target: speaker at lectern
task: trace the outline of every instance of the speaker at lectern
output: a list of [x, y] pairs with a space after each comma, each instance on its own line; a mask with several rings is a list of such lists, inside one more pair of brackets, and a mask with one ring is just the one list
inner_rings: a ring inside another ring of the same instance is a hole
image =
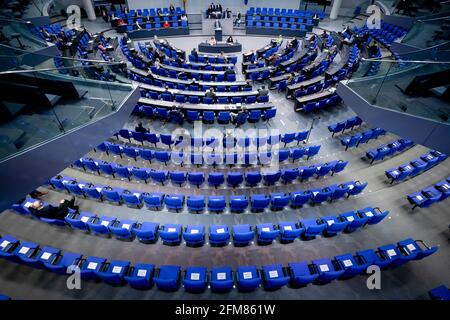
[[215, 40], [218, 42], [222, 41], [222, 28], [221, 24], [219, 20], [215, 20], [214, 25], [215, 36]]

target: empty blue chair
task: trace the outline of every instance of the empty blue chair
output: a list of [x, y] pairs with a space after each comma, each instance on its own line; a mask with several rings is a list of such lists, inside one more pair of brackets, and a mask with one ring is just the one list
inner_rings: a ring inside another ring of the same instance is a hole
[[337, 161], [332, 169], [332, 174], [330, 175], [334, 175], [334, 173], [336, 173], [340, 172], [344, 170], [348, 163], [348, 161], [338, 160], [340, 161]]
[[262, 267], [262, 272], [264, 288], [267, 290], [275, 290], [287, 285], [290, 279], [288, 272], [281, 264], [274, 264], [272, 265], [266, 265]]
[[326, 229], [327, 225], [325, 222], [319, 219], [302, 219], [304, 220], [300, 220], [300, 224], [305, 230], [305, 231], [302, 235], [302, 239], [307, 240], [314, 239], [317, 235], [322, 234], [322, 232]]
[[290, 196], [289, 194], [281, 193], [272, 193], [271, 196], [271, 210], [276, 211], [282, 210], [288, 205], [290, 200]]
[[246, 182], [248, 186], [253, 187], [260, 183], [262, 179], [262, 176], [260, 172], [256, 172], [256, 171], [254, 172], [247, 172], [245, 176]]
[[203, 184], [205, 180], [204, 173], [202, 172], [190, 172], [188, 176], [188, 182], [198, 188]]
[[142, 203], [142, 198], [141, 194], [136, 192], [132, 192], [128, 190], [123, 190], [122, 194], [121, 192], [121, 197], [125, 205], [133, 207], [140, 208]]
[[154, 155], [156, 160], [167, 165], [167, 162], [169, 162], [171, 158], [171, 153], [170, 153], [166, 151], [155, 151]]
[[343, 231], [347, 226], [350, 222], [342, 217], [330, 216], [323, 216], [321, 219], [327, 224], [327, 228], [322, 233], [326, 236], [334, 236], [339, 233]]
[[320, 259], [311, 261], [315, 265], [316, 265], [319, 276], [314, 280], [318, 283], [322, 284], [330, 282], [333, 280], [337, 279], [343, 275], [345, 271], [338, 263], [334, 263], [330, 259], [326, 258], [324, 259]]
[[86, 221], [86, 223], [89, 229], [90, 230], [95, 233], [101, 235], [109, 235], [110, 231], [109, 227], [113, 225], [116, 221], [116, 219], [112, 217], [108, 216], [101, 216], [99, 217], [95, 217], [94, 219]]
[[130, 261], [113, 260], [113, 261], [105, 263], [102, 268], [96, 272], [97, 276], [107, 283], [113, 285], [123, 285], [125, 282], [124, 277], [127, 272], [130, 265]]
[[432, 300], [439, 300], [450, 301], [450, 289], [445, 286], [445, 285], [441, 285], [433, 289], [428, 292], [429, 295]]
[[109, 228], [112, 234], [117, 238], [123, 240], [132, 240], [134, 236], [134, 234], [132, 231], [134, 227], [137, 223], [137, 221], [133, 220], [120, 220], [122, 221], [117, 221], [110, 225]]
[[249, 224], [243, 224], [241, 225], [234, 225], [233, 228], [233, 237], [234, 245], [239, 247], [248, 245], [253, 241], [254, 237], [254, 232]]
[[208, 183], [216, 188], [224, 183], [224, 177], [223, 173], [218, 172], [216, 173], [209, 173], [208, 178]]
[[207, 269], [204, 267], [187, 267], [185, 271], [183, 282], [184, 287], [186, 291], [194, 293], [200, 293], [205, 291], [207, 284]]
[[234, 283], [233, 270], [229, 267], [215, 267], [211, 269], [210, 282], [210, 287], [213, 292], [222, 293], [229, 292], [233, 287]]
[[281, 232], [277, 229], [276, 229], [274, 225], [270, 223], [266, 223], [262, 224], [257, 224], [256, 227], [257, 241], [259, 245], [266, 245], [270, 244], [275, 240], [277, 239], [280, 233]]
[[245, 195], [239, 195], [237, 196], [230, 196], [230, 211], [232, 212], [241, 213], [245, 211], [248, 206], [248, 201]]
[[309, 160], [309, 158], [314, 156], [317, 155], [321, 147], [320, 145], [315, 145], [307, 148], [305, 154], [307, 156], [307, 160]]
[[269, 206], [270, 202], [270, 197], [266, 195], [262, 194], [255, 194], [250, 197], [251, 206], [251, 210], [254, 212], [261, 212], [263, 211]]
[[150, 171], [150, 176], [154, 182], [161, 183], [161, 185], [164, 185], [165, 181], [167, 181], [168, 177], [168, 171], [152, 171], [154, 170]]
[[211, 246], [224, 246], [228, 245], [230, 237], [230, 234], [228, 226], [224, 225], [210, 225], [209, 230], [209, 242]]
[[216, 212], [216, 213], [224, 211], [226, 206], [225, 197], [223, 196], [209, 196], [208, 199], [208, 210], [211, 212]]
[[204, 210], [205, 206], [205, 200], [203, 195], [193, 196], [195, 195], [191, 195], [187, 197], [187, 204], [188, 210], [192, 211], [196, 213], [199, 213]]
[[359, 216], [363, 216], [368, 217], [367, 225], [373, 225], [378, 223], [382, 221], [389, 213], [389, 211], [381, 211], [381, 209], [377, 207], [375, 208], [371, 207], [368, 207], [360, 209], [357, 212]]
[[159, 223], [148, 222], [145, 222], [141, 223], [136, 223], [132, 228], [132, 232], [141, 242], [148, 243], [155, 242], [159, 236], [158, 232], [159, 228]]
[[187, 246], [194, 247], [199, 247], [203, 245], [205, 241], [205, 227], [201, 225], [188, 225], [185, 229], [183, 233], [183, 238], [185, 241]]
[[438, 250], [438, 246], [431, 247], [427, 246], [422, 240], [413, 240], [411, 237], [402, 241], [398, 242], [399, 249], [404, 255], [411, 256], [409, 260], [413, 259], [416, 260], [420, 260], [434, 253]]
[[350, 253], [339, 255], [334, 257], [334, 259], [340, 266], [345, 272], [340, 276], [340, 279], [348, 279], [365, 272], [365, 271], [369, 265], [365, 261], [362, 257], [357, 255], [355, 256]]
[[184, 195], [172, 194], [170, 195], [166, 195], [164, 199], [167, 209], [172, 210], [176, 210], [174, 211], [178, 212], [183, 209], [184, 204], [184, 200], [185, 196]]
[[346, 184], [349, 188], [348, 193], [347, 191], [348, 196], [354, 196], [362, 192], [368, 184], [367, 182], [363, 183], [359, 182], [361, 181], [358, 181], [354, 182], [347, 182]]
[[296, 239], [300, 237], [300, 235], [304, 232], [304, 228], [300, 227], [301, 226], [297, 223], [293, 222], [280, 222], [278, 228], [280, 235], [280, 242], [283, 243], [287, 243], [292, 242]]
[[229, 172], [227, 176], [227, 183], [234, 188], [242, 183], [244, 178], [242, 173], [238, 172]]
[[163, 227], [159, 232], [160, 237], [164, 245], [179, 245], [181, 242], [182, 225], [178, 224], [167, 224], [163, 226]]
[[302, 206], [311, 200], [311, 194], [306, 192], [301, 191], [291, 192], [291, 207], [295, 209]]
[[67, 275], [67, 269], [71, 266], [78, 266], [82, 258], [82, 255], [80, 254], [69, 252], [65, 252], [61, 255], [57, 255], [59, 256], [54, 259], [43, 262], [43, 265], [46, 269], [55, 273], [63, 275]]
[[88, 230], [88, 226], [86, 222], [91, 221], [96, 217], [96, 215], [91, 213], [85, 212], [81, 212], [79, 213], [70, 213], [65, 217], [65, 221], [73, 228], [84, 231]]
[[125, 281], [133, 288], [142, 290], [151, 288], [153, 284], [153, 276], [155, 268], [153, 264], [137, 264], [131, 267], [130, 267], [128, 271], [124, 276]]
[[153, 280], [156, 286], [159, 290], [168, 291], [175, 291], [179, 288], [180, 284], [180, 278], [181, 270], [180, 266], [164, 265], [165, 266], [160, 266], [160, 268], [156, 270]]
[[237, 286], [238, 290], [245, 292], [254, 290], [260, 286], [261, 282], [261, 277], [260, 277], [258, 269], [254, 266], [241, 266], [243, 267], [238, 267], [236, 272], [237, 278]]
[[177, 171], [173, 171], [169, 173], [170, 179], [172, 183], [177, 184], [181, 187], [186, 181], [187, 175], [187, 173], [185, 172]]
[[165, 195], [162, 193], [142, 193], [143, 202], [147, 207], [147, 208], [155, 210], [159, 210], [162, 208]]
[[92, 256], [90, 256], [84, 260], [80, 268], [80, 275], [82, 279], [89, 280], [95, 280], [98, 278], [97, 274], [101, 269], [105, 263], [106, 259], [98, 257]]
[[280, 179], [281, 175], [281, 171], [276, 171], [274, 172], [269, 172], [262, 174], [264, 182], [266, 185], [273, 185]]
[[295, 287], [303, 287], [313, 282], [318, 278], [319, 274], [314, 264], [308, 264], [308, 262], [294, 262], [288, 264], [288, 268], [291, 280], [291, 284]]
[[349, 222], [345, 229], [345, 232], [352, 232], [359, 228], [363, 226], [369, 221], [369, 217], [365, 215], [360, 215], [357, 213], [353, 211], [349, 211], [341, 214], [338, 216]]

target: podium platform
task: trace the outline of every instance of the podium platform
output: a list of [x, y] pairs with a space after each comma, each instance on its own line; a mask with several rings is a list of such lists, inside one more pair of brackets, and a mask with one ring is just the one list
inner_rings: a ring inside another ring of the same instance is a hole
[[242, 45], [239, 43], [218, 43], [215, 45], [211, 45], [207, 43], [200, 43], [198, 47], [198, 52], [201, 53], [201, 52], [208, 53], [219, 53], [223, 52], [226, 53], [230, 53], [241, 52], [242, 50]]

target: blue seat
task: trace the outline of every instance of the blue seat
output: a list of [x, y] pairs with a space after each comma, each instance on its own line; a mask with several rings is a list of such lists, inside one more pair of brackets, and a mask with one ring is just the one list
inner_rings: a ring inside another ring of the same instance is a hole
[[186, 291], [194, 293], [200, 293], [205, 291], [207, 284], [207, 271], [206, 267], [186, 267], [185, 274], [183, 280], [183, 284]]
[[403, 264], [409, 260], [409, 258], [403, 255], [395, 244], [388, 244], [380, 247], [379, 246], [377, 251], [379, 255], [383, 257], [386, 264], [383, 268], [391, 267], [395, 267], [401, 264]]
[[123, 285], [125, 282], [124, 277], [128, 270], [130, 266], [130, 261], [113, 260], [113, 261], [105, 263], [102, 268], [96, 272], [97, 276], [107, 283], [113, 285]]
[[360, 215], [354, 211], [349, 211], [338, 215], [342, 218], [349, 222], [346, 228], [345, 227], [345, 232], [352, 232], [359, 228], [363, 226], [369, 221], [369, 217], [365, 215]]
[[80, 268], [80, 275], [82, 279], [87, 280], [94, 280], [98, 279], [97, 273], [101, 270], [106, 261], [106, 259], [101, 257], [89, 256], [84, 260]]
[[345, 272], [340, 276], [340, 279], [348, 279], [365, 272], [365, 271], [369, 265], [364, 259], [364, 258], [358, 255], [354, 255], [350, 253], [339, 255], [334, 257], [334, 259], [340, 266]]
[[234, 245], [240, 247], [249, 245], [253, 240], [254, 238], [255, 233], [254, 232], [249, 224], [244, 224], [240, 225], [234, 225], [233, 228], [233, 237]]
[[137, 264], [132, 266], [124, 276], [125, 281], [133, 288], [142, 290], [151, 288], [153, 284], [153, 276], [155, 268], [153, 264]]
[[244, 212], [248, 206], [248, 199], [243, 195], [238, 195], [236, 196], [230, 196], [230, 210], [231, 212], [240, 213]]
[[143, 202], [149, 209], [158, 210], [162, 208], [165, 195], [162, 193], [142, 193]]
[[154, 155], [156, 160], [167, 165], [167, 162], [169, 162], [171, 158], [171, 153], [170, 153], [166, 151], [155, 151]]
[[120, 204], [122, 203], [121, 191], [123, 190], [117, 188], [113, 188], [106, 186], [104, 186], [101, 192], [105, 200], [115, 203]]
[[333, 184], [335, 185], [330, 185], [329, 188], [330, 189], [332, 190], [332, 195], [331, 193], [330, 201], [336, 200], [344, 197], [347, 193], [349, 189], [349, 186], [345, 184], [338, 184], [340, 185]]
[[132, 173], [132, 175], [136, 177], [138, 179], [142, 180], [146, 183], [148, 182], [146, 181], [150, 178], [150, 174], [148, 170], [144, 168], [131, 167]]
[[309, 158], [314, 156], [317, 155], [321, 147], [320, 145], [313, 145], [315, 146], [311, 146], [306, 149], [305, 154], [307, 156], [307, 160], [309, 160]]
[[183, 238], [185, 241], [187, 246], [194, 247], [198, 247], [203, 246], [203, 245], [205, 241], [205, 227], [201, 225], [188, 225], [185, 229], [183, 233]]
[[299, 168], [299, 177], [301, 177], [301, 182], [304, 182], [302, 181], [307, 180], [315, 174], [316, 174], [317, 170], [317, 168], [315, 165], [311, 165], [311, 166]]
[[350, 222], [342, 217], [330, 216], [323, 216], [321, 219], [327, 224], [327, 228], [322, 233], [326, 236], [333, 236], [341, 232], [346, 228], [349, 223]]
[[333, 190], [327, 187], [320, 189], [312, 189], [308, 191], [311, 193], [311, 202], [314, 204], [321, 203], [327, 201], [331, 196], [333, 192]]
[[204, 111], [203, 114], [202, 119], [203, 123], [208, 124], [213, 124], [215, 119], [215, 115], [214, 111]]
[[229, 267], [215, 267], [211, 269], [210, 282], [211, 289], [213, 292], [222, 293], [229, 292], [233, 287], [234, 283], [233, 270]]
[[277, 239], [280, 233], [280, 232], [273, 224], [269, 223], [264, 223], [262, 224], [257, 224], [256, 227], [257, 241], [259, 245], [265, 245], [270, 244], [275, 240]]
[[224, 183], [224, 174], [219, 172], [215, 173], [211, 172], [213, 173], [209, 173], [208, 178], [208, 183], [216, 188]]
[[70, 266], [77, 266], [81, 260], [83, 255], [79, 254], [70, 252], [65, 252], [61, 255], [57, 255], [59, 256], [54, 259], [43, 262], [43, 265], [46, 269], [55, 273], [63, 275], [67, 275], [67, 271]]
[[160, 237], [164, 245], [179, 245], [181, 242], [182, 225], [180, 224], [165, 224], [161, 230], [159, 232]]
[[377, 207], [375, 208], [371, 207], [368, 207], [360, 209], [357, 212], [359, 216], [363, 216], [368, 217], [367, 225], [373, 225], [378, 223], [382, 221], [389, 213], [389, 211], [381, 211], [381, 209]]
[[294, 262], [288, 264], [288, 268], [291, 280], [291, 284], [295, 287], [302, 287], [307, 285], [313, 282], [318, 278], [319, 274], [314, 264], [308, 264], [308, 262]]
[[209, 241], [211, 246], [224, 246], [228, 245], [230, 237], [230, 234], [228, 226], [224, 225], [210, 225], [209, 230]]
[[269, 206], [270, 202], [270, 197], [266, 195], [262, 194], [255, 194], [250, 197], [251, 206], [251, 210], [254, 212], [259, 212], [263, 211]]
[[123, 220], [119, 221], [116, 221], [108, 227], [113, 235], [117, 238], [123, 240], [131, 240], [134, 238], [134, 234], [132, 231], [135, 226], [138, 222], [134, 220]]
[[337, 161], [332, 169], [332, 174], [330, 175], [334, 175], [334, 173], [336, 173], [340, 172], [344, 170], [348, 163], [348, 161], [338, 160], [340, 161]]
[[110, 231], [109, 227], [113, 225], [116, 221], [116, 219], [112, 217], [108, 216], [99, 216], [101, 217], [96, 217], [85, 222], [90, 230], [95, 233], [97, 234], [104, 235], [109, 235]]
[[238, 267], [236, 272], [237, 278], [237, 288], [241, 291], [245, 292], [254, 290], [260, 286], [261, 282], [261, 277], [260, 277], [258, 269], [254, 266], [240, 266], [242, 267]]
[[234, 188], [238, 186], [242, 183], [244, 178], [242, 173], [240, 172], [229, 172], [227, 176], [227, 183]]
[[70, 181], [65, 184], [65, 185], [70, 194], [74, 195], [75, 196], [85, 197], [85, 193], [78, 182], [76, 181]]
[[211, 212], [222, 212], [224, 211], [226, 206], [225, 197], [223, 196], [209, 196], [208, 199], [208, 210]]
[[327, 225], [325, 222], [319, 219], [302, 219], [304, 220], [300, 220], [300, 223], [301, 227], [305, 229], [305, 231], [302, 235], [302, 238], [306, 240], [314, 239], [317, 235], [322, 234], [322, 232], [326, 229]]
[[255, 171], [253, 172], [247, 172], [245, 175], [245, 179], [248, 186], [253, 187], [260, 183], [262, 179], [262, 176], [260, 172]]
[[318, 166], [318, 169], [316, 173], [317, 174], [317, 178], [322, 177], [328, 174], [335, 166], [335, 164], [333, 163], [325, 163], [323, 164]]
[[280, 179], [281, 175], [281, 171], [276, 171], [274, 172], [267, 172], [262, 175], [264, 182], [267, 185], [273, 185]]
[[121, 198], [122, 198], [124, 204], [128, 206], [133, 207], [140, 208], [142, 204], [142, 198], [141, 194], [136, 192], [132, 192], [128, 190], [123, 190], [121, 194]]
[[303, 148], [294, 148], [290, 150], [290, 155], [289, 155], [293, 162], [302, 158], [305, 154], [305, 149]]
[[198, 188], [203, 184], [205, 180], [204, 173], [202, 172], [190, 172], [187, 179], [189, 183], [197, 187]]
[[432, 300], [439, 300], [450, 301], [450, 289], [444, 285], [441, 285], [429, 291], [428, 294]]
[[176, 194], [165, 195], [164, 201], [167, 208], [167, 209], [172, 210], [176, 210], [174, 211], [178, 212], [183, 209], [184, 205], [184, 200], [185, 196], [184, 195]]
[[271, 197], [271, 210], [276, 211], [282, 210], [286, 207], [287, 207], [290, 201], [290, 196], [289, 194], [281, 193], [272, 193], [270, 197]]
[[196, 213], [199, 213], [203, 211], [205, 207], [205, 200], [203, 195], [197, 195], [199, 196], [191, 195], [187, 197], [187, 207], [189, 211], [192, 211]]
[[355, 182], [351, 181], [344, 184], [349, 187], [348, 193], [347, 191], [348, 196], [354, 196], [362, 192], [368, 184], [367, 182], [363, 183], [359, 182], [361, 181], [357, 181]]
[[165, 181], [167, 181], [168, 177], [168, 171], [160, 171], [152, 170], [151, 172], [150, 170], [150, 175], [153, 181], [158, 182], [156, 183], [161, 183], [161, 185], [164, 185]]
[[304, 232], [304, 228], [300, 227], [301, 226], [297, 223], [293, 222], [280, 222], [278, 228], [280, 235], [280, 242], [283, 243], [287, 243], [292, 242], [300, 236]]
[[345, 271], [340, 265], [340, 264], [327, 258], [319, 259], [311, 261], [316, 267], [319, 275], [315, 281], [321, 284], [327, 283], [339, 278], [343, 275]]
[[186, 181], [187, 175], [187, 173], [185, 172], [177, 171], [173, 171], [169, 173], [170, 179], [172, 183], [177, 184], [181, 187]]
[[272, 265], [264, 265], [262, 268], [263, 283], [266, 290], [275, 290], [287, 285], [290, 279], [288, 275], [288, 271], [280, 264], [274, 264]]
[[132, 228], [132, 232], [139, 240], [140, 241], [145, 243], [148, 242], [154, 242], [156, 241], [158, 237], [159, 223], [148, 222], [144, 222], [142, 223], [136, 223]]
[[200, 119], [200, 113], [198, 111], [192, 110], [187, 110], [187, 121], [193, 122], [194, 121], [199, 121]]
[[91, 213], [85, 212], [81, 212], [79, 213], [70, 213], [65, 217], [65, 221], [73, 228], [85, 231], [88, 230], [88, 226], [86, 222], [91, 221], [96, 217], [96, 215]]
[[302, 206], [311, 200], [311, 195], [312, 194], [301, 191], [291, 192], [291, 207], [293, 208], [297, 208]]
[[156, 271], [153, 280], [156, 286], [159, 290], [168, 291], [175, 291], [179, 288], [180, 284], [180, 278], [181, 270], [180, 266], [167, 265], [163, 265], [158, 269]]
[[[231, 119], [230, 112], [228, 111], [220, 111], [219, 114], [218, 119], [218, 123], [221, 124], [227, 124], [229, 123]], [[219, 103], [221, 103], [220, 100]], [[220, 97], [219, 99], [221, 99]]]

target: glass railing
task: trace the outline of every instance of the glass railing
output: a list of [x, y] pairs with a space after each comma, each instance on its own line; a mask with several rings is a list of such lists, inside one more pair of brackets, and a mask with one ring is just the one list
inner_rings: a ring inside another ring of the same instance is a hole
[[22, 20], [8, 19], [4, 18], [0, 18], [0, 24], [3, 28], [2, 27], [2, 32], [6, 39], [1, 44], [6, 45], [16, 48], [32, 52], [43, 48], [48, 47], [49, 44], [41, 37], [33, 31], [34, 27], [32, 23]]
[[450, 42], [449, 41], [449, 30], [443, 30], [441, 29], [447, 19], [448, 22], [449, 16], [445, 17], [436, 18], [428, 19], [418, 19], [408, 33], [404, 37], [401, 42], [418, 48], [426, 48]]
[[[0, 82], [8, 85], [9, 94], [5, 95], [0, 103], [0, 161], [10, 158], [35, 146], [65, 134], [70, 131], [99, 120], [118, 111], [122, 103], [132, 91], [132, 85], [125, 77], [122, 83], [117, 80], [113, 82], [93, 80], [85, 76], [93, 68], [114, 68], [118, 64], [98, 63], [93, 63], [89, 66], [84, 66], [80, 60], [70, 59], [74, 66], [55, 69], [51, 64], [54, 58], [50, 58], [35, 69], [26, 69], [21, 63], [22, 56], [18, 56], [16, 60], [19, 69], [0, 72]], [[60, 73], [63, 69], [65, 74]]]
[[450, 70], [450, 61], [442, 59], [441, 54], [435, 53], [431, 50], [421, 50], [400, 59], [394, 59], [392, 58], [380, 60], [374, 59], [363, 59], [360, 63], [360, 68], [369, 70], [378, 64], [379, 71], [373, 75], [360, 78], [352, 78], [346, 84], [371, 104], [400, 112], [405, 112], [412, 115], [426, 118], [441, 122], [449, 122], [450, 112], [450, 105], [444, 93], [447, 87], [437, 88], [419, 93], [421, 87], [418, 83], [416, 87], [411, 84], [416, 77], [433, 73]]

